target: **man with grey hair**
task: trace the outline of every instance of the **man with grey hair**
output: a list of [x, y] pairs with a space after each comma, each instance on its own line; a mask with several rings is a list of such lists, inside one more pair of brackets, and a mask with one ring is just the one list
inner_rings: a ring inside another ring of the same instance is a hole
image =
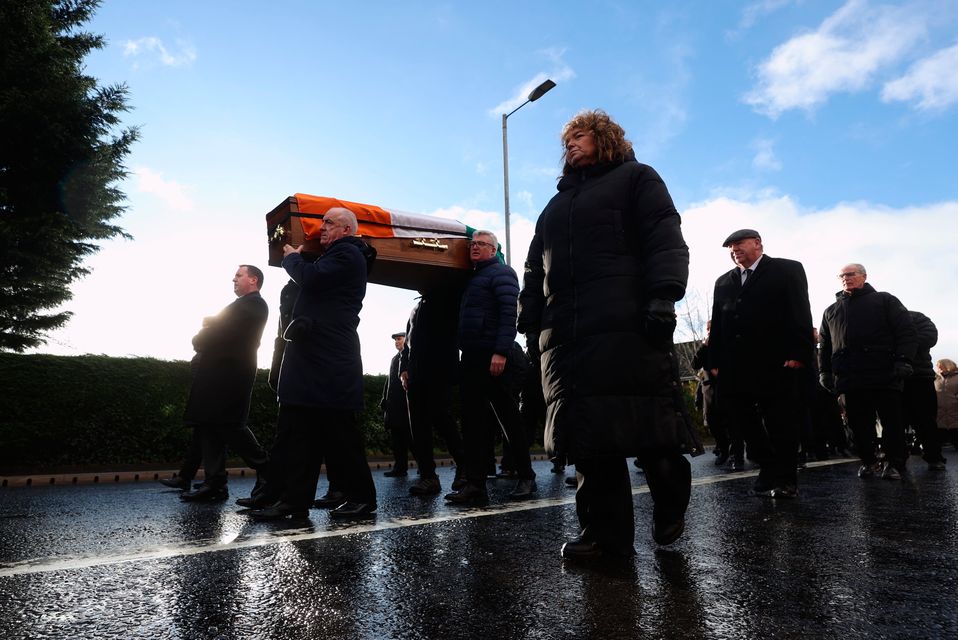
[[470, 257], [475, 271], [462, 297], [458, 334], [459, 347], [461, 351], [460, 380], [466, 485], [459, 490], [447, 495], [445, 499], [454, 504], [477, 504], [487, 500], [485, 481], [489, 450], [488, 418], [493, 413], [510, 445], [514, 467], [518, 473], [518, 483], [510, 495], [511, 499], [527, 499], [537, 490], [529, 453], [529, 443], [524, 430], [517, 404], [503, 380], [517, 332], [516, 325], [519, 288], [517, 275], [511, 267], [499, 262], [497, 255], [498, 241], [491, 231], [476, 231], [470, 244]]
[[[859, 477], [869, 477], [880, 473], [882, 478], [901, 481], [907, 458], [902, 413], [902, 392], [905, 379], [913, 373], [911, 362], [919, 342], [910, 314], [896, 297], [886, 292], [877, 292], [867, 281], [866, 267], [855, 262], [844, 266], [838, 275], [843, 287], [836, 295], [836, 301], [825, 310], [820, 328], [820, 381], [823, 387], [838, 394], [844, 394], [847, 419], [855, 437], [855, 445], [862, 464], [858, 473]], [[882, 441], [886, 459], [879, 467], [876, 449], [876, 414], [882, 425]]]
[[337, 468], [336, 479], [345, 501], [329, 515], [335, 519], [367, 517], [376, 512], [376, 494], [354, 413], [364, 408], [362, 363], [357, 329], [366, 287], [368, 270], [376, 253], [356, 236], [357, 224], [355, 215], [347, 209], [333, 208], [326, 212], [320, 231], [321, 256], [312, 263], [301, 256], [302, 247], [284, 246], [283, 267], [300, 288], [284, 338], [288, 341], [281, 366], [277, 391], [280, 404], [273, 458], [278, 473], [282, 473], [279, 501], [269, 507], [251, 512], [255, 519], [305, 518], [314, 499], [322, 461]]

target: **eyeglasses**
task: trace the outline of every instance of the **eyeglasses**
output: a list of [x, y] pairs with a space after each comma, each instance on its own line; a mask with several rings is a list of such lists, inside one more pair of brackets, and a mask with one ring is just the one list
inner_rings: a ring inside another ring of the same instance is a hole
[[477, 246], [484, 247], [495, 248], [495, 245], [482, 241], [474, 240], [469, 243], [470, 248]]
[[860, 275], [860, 272], [855, 271], [853, 272], [847, 272], [841, 273], [836, 276], [839, 279], [843, 279], [855, 277], [855, 276]]

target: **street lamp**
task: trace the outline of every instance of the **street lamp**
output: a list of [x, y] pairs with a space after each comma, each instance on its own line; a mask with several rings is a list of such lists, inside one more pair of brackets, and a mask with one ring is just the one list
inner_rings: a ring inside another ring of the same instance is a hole
[[506, 263], [511, 265], [510, 213], [509, 204], [509, 183], [508, 160], [507, 129], [507, 118], [526, 104], [535, 101], [557, 85], [550, 79], [548, 79], [533, 89], [528, 96], [527, 100], [507, 114], [502, 115], [503, 162], [504, 172], [504, 189], [505, 233]]

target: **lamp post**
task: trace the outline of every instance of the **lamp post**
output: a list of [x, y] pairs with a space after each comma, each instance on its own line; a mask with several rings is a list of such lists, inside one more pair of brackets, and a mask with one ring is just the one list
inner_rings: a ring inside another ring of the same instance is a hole
[[507, 133], [507, 118], [529, 102], [534, 102], [547, 92], [557, 85], [549, 78], [532, 90], [527, 99], [527, 100], [507, 114], [502, 115], [503, 162], [504, 174], [504, 197], [506, 264], [511, 264], [511, 246], [510, 223], [509, 192], [508, 152]]

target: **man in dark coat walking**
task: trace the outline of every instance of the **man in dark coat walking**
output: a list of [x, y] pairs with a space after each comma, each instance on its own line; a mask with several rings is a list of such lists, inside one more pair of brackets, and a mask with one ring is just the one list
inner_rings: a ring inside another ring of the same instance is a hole
[[509, 365], [509, 355], [513, 350], [516, 334], [517, 299], [519, 292], [518, 280], [513, 268], [499, 262], [497, 255], [498, 240], [491, 231], [476, 231], [470, 244], [470, 255], [474, 271], [464, 293], [460, 309], [458, 344], [461, 351], [460, 376], [464, 449], [466, 457], [465, 486], [447, 495], [446, 500], [455, 504], [471, 504], [484, 502], [487, 498], [485, 481], [488, 462], [489, 416], [498, 423], [509, 444], [512, 468], [517, 472], [518, 483], [509, 496], [513, 499], [528, 499], [537, 489], [529, 453], [529, 445], [516, 400], [503, 375]]
[[410, 430], [408, 406], [405, 392], [399, 375], [400, 369], [401, 353], [405, 344], [406, 332], [399, 332], [391, 335], [397, 352], [391, 360], [389, 370], [380, 403], [380, 407], [384, 415], [384, 426], [390, 434], [394, 461], [392, 468], [383, 474], [388, 477], [405, 477], [408, 472], [408, 452], [410, 441]]
[[916, 331], [917, 343], [915, 355], [912, 361], [913, 375], [905, 379], [903, 391], [903, 404], [904, 422], [913, 428], [920, 444], [923, 458], [932, 470], [941, 470], [945, 468], [945, 460], [941, 452], [941, 440], [938, 432], [937, 417], [938, 406], [934, 383], [935, 375], [930, 351], [938, 342], [938, 329], [929, 317], [918, 311], [908, 311]]
[[357, 329], [366, 287], [368, 268], [376, 253], [355, 236], [357, 225], [355, 216], [346, 208], [333, 208], [326, 212], [320, 231], [321, 256], [313, 263], [303, 260], [300, 247], [284, 246], [283, 267], [301, 289], [293, 308], [293, 318], [285, 333], [288, 344], [283, 357], [278, 384], [279, 411], [274, 455], [276, 468], [285, 471], [280, 500], [273, 506], [251, 512], [254, 518], [264, 520], [292, 517], [305, 518], [314, 498], [322, 461], [325, 457], [338, 467], [337, 480], [346, 496], [346, 502], [329, 513], [334, 518], [353, 518], [373, 515], [376, 510], [376, 494], [354, 413], [362, 409], [364, 404], [361, 353]]
[[[844, 266], [839, 275], [843, 289], [836, 294], [836, 301], [825, 310], [820, 328], [820, 377], [822, 386], [844, 396], [847, 420], [855, 438], [855, 446], [862, 462], [858, 477], [870, 477], [879, 472], [884, 479], [901, 480], [906, 467], [907, 455], [902, 414], [902, 393], [904, 382], [913, 372], [912, 362], [917, 348], [917, 337], [911, 317], [900, 301], [890, 293], [877, 291], [866, 282], [867, 274], [864, 265], [853, 263]], [[876, 448], [876, 414], [882, 425], [882, 446], [886, 455], [886, 462], [879, 467]]]
[[233, 285], [237, 299], [215, 316], [204, 318], [202, 330], [192, 340], [196, 354], [191, 363], [192, 382], [183, 420], [195, 428], [202, 451], [202, 459], [206, 477], [204, 483], [196, 489], [180, 494], [184, 501], [205, 502], [227, 498], [226, 449], [227, 445], [243, 458], [248, 465], [262, 473], [268, 463], [268, 456], [246, 425], [252, 387], [256, 376], [257, 352], [268, 316], [268, 306], [259, 293], [263, 280], [263, 272], [253, 265], [241, 265], [234, 274]]
[[671, 544], [682, 535], [690, 492], [690, 466], [683, 453], [701, 453], [701, 447], [691, 427], [679, 384], [672, 335], [677, 322], [673, 303], [683, 297], [688, 277], [688, 249], [680, 230], [680, 219], [664, 183], [652, 167], [638, 163], [622, 128], [601, 110], [581, 112], [565, 125], [562, 134], [565, 162], [557, 193], [540, 214], [528, 253], [519, 307], [518, 330], [540, 346], [542, 381], [547, 408], [544, 443], [550, 455], [567, 456], [576, 466], [578, 485], [576, 503], [581, 535], [562, 546], [562, 557], [575, 560], [605, 555], [627, 557], [634, 554], [634, 514], [628, 457], [640, 458], [654, 503], [652, 534], [658, 544]]
[[458, 282], [423, 292], [407, 323], [406, 340], [401, 354], [400, 378], [407, 393], [412, 437], [412, 450], [417, 464], [419, 478], [409, 488], [410, 494], [424, 497], [439, 494], [441, 490], [433, 450], [433, 434], [438, 434], [443, 440], [457, 467], [452, 489], [458, 489], [464, 481], [461, 477], [464, 464], [461, 436], [451, 413], [453, 388], [458, 378], [457, 326], [462, 287]]
[[737, 266], [717, 279], [714, 290], [707, 368], [718, 383], [719, 398], [729, 420], [742, 428], [750, 457], [760, 464], [760, 472], [752, 491], [753, 495], [777, 498], [797, 497], [797, 459], [800, 429], [807, 386], [803, 370], [811, 366], [813, 354], [813, 333], [806, 275], [801, 262], [765, 255], [760, 234], [752, 229], [742, 229], [731, 234], [723, 243]]

